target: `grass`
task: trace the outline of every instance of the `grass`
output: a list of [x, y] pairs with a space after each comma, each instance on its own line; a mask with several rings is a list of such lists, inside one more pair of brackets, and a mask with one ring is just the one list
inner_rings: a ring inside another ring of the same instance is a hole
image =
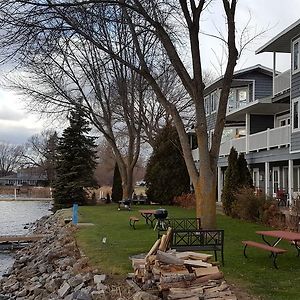
[[[261, 225], [233, 219], [222, 215], [218, 215], [218, 228], [225, 230], [225, 266], [221, 268], [225, 275], [226, 280], [263, 299], [274, 299], [278, 300], [289, 299], [300, 299], [300, 257], [296, 257], [296, 251], [289, 243], [280, 242], [279, 247], [288, 249], [287, 253], [279, 256], [277, 260], [279, 270], [274, 269], [272, 262], [265, 251], [253, 248], [247, 249], [248, 259], [244, 258], [242, 240], [248, 240], [261, 241], [260, 237], [254, 232], [258, 230], [269, 229]], [[142, 218], [136, 225], [137, 230], [130, 229], [128, 221], [130, 215], [140, 216], [138, 209], [150, 208], [146, 206], [134, 206], [132, 211], [118, 211], [116, 205], [80, 207], [79, 212], [80, 222], [90, 222], [96, 225], [81, 228], [77, 233], [78, 243], [94, 264], [103, 272], [122, 275], [132, 271], [129, 259], [131, 255], [148, 252], [157, 237], [157, 233], [146, 224]], [[194, 211], [176, 207], [167, 207], [170, 217], [195, 217]], [[106, 243], [101, 242], [106, 237]]]

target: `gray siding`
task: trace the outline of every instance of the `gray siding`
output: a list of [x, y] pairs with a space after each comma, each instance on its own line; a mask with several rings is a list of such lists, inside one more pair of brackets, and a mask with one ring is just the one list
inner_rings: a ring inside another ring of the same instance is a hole
[[291, 133], [291, 151], [293, 151], [300, 150], [300, 132], [294, 132], [296, 133]]
[[292, 75], [291, 84], [291, 99], [292, 99], [296, 98], [300, 96], [300, 72], [297, 73]]
[[218, 114], [215, 113], [211, 114], [206, 117], [207, 119], [207, 130], [211, 130], [214, 129], [217, 116], [217, 115]]
[[274, 116], [272, 115], [251, 115], [250, 118], [250, 134], [254, 134], [268, 129], [269, 128], [274, 128]]
[[254, 72], [250, 72], [246, 74], [236, 77], [239, 79], [246, 79], [255, 80], [255, 98], [254, 100], [267, 97], [272, 95], [273, 84], [273, 80], [271, 76], [266, 75], [256, 71]]

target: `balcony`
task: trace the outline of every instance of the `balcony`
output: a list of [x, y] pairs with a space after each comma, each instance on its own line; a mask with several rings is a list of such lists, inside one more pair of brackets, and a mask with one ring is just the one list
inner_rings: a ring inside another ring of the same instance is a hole
[[283, 92], [290, 88], [290, 70], [288, 70], [276, 76], [273, 80], [274, 80], [273, 89], [273, 96], [274, 96]]
[[233, 147], [239, 152], [243, 152], [247, 153], [249, 152], [258, 151], [266, 149], [267, 150], [271, 148], [285, 146], [290, 144], [290, 125], [286, 125], [288, 126], [284, 126], [271, 129], [254, 134], [250, 135], [247, 137], [238, 138], [227, 141], [221, 144], [220, 149], [220, 156], [224, 156], [229, 155], [231, 147]]

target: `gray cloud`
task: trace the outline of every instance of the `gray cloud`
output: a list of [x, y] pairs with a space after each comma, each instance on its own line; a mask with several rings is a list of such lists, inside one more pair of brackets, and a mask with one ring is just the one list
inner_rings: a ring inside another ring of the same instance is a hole
[[0, 141], [4, 141], [7, 142], [14, 144], [22, 144], [26, 142], [29, 137], [39, 132], [40, 128], [35, 129], [33, 128], [28, 128], [20, 126], [13, 127], [3, 126], [4, 125], [0, 126]]

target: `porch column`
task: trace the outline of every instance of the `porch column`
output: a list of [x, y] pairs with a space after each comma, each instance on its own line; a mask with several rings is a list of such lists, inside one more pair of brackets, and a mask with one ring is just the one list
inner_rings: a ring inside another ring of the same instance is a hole
[[265, 192], [266, 196], [270, 196], [269, 193], [269, 183], [270, 185], [269, 178], [269, 170], [270, 172], [269, 162], [265, 162]]
[[288, 200], [290, 206], [292, 204], [293, 190], [293, 160], [289, 160], [288, 163]]
[[218, 183], [218, 187], [217, 191], [218, 190], [217, 200], [220, 204], [221, 201], [222, 187], [223, 189], [222, 184], [222, 174], [221, 167], [218, 167], [217, 169]]
[[246, 116], [246, 142], [245, 140], [246, 146], [245, 144], [246, 148], [246, 154], [250, 153], [249, 152], [249, 143], [250, 127], [250, 114], [247, 113]]
[[273, 97], [274, 95], [275, 88], [275, 84], [276, 68], [276, 52], [273, 52]]

